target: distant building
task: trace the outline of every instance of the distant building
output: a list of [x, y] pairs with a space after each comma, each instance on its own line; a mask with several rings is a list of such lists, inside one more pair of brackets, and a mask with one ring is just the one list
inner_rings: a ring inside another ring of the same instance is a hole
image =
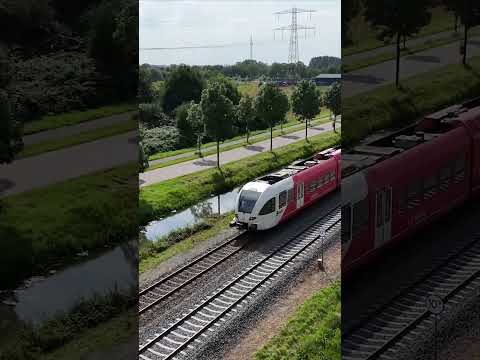
[[327, 86], [331, 85], [336, 82], [341, 80], [341, 74], [319, 74], [319, 75], [315, 77], [312, 80], [317, 84], [315, 85]]

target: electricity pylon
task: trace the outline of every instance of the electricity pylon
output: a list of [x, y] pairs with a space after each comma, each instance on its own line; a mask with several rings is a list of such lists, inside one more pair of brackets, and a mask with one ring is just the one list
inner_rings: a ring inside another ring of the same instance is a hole
[[291, 31], [290, 36], [288, 63], [297, 63], [299, 60], [298, 32], [298, 30], [315, 30], [315, 27], [300, 25], [298, 25], [297, 20], [297, 13], [311, 13], [316, 12], [316, 10], [305, 9], [301, 9], [294, 7], [290, 9], [274, 13], [276, 15], [291, 14], [291, 24], [288, 26], [279, 27], [274, 29], [274, 31], [282, 31]]

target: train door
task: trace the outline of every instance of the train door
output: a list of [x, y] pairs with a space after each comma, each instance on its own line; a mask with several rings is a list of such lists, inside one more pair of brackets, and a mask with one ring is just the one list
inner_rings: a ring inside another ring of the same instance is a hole
[[304, 184], [303, 182], [299, 182], [297, 186], [297, 209], [302, 207], [304, 204]]
[[375, 229], [375, 248], [379, 247], [391, 240], [391, 236], [392, 208], [392, 188], [388, 187], [380, 190], [376, 192], [375, 221], [376, 222]]

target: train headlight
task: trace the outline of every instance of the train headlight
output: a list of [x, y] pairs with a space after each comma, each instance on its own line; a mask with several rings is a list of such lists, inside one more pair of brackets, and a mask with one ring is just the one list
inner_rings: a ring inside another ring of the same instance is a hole
[[256, 217], [250, 217], [249, 220], [251, 221], [256, 220]]

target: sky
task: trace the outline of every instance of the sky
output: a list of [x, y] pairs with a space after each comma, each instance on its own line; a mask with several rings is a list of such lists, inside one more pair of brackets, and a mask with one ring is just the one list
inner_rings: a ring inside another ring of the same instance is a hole
[[[295, 8], [317, 10], [313, 13], [298, 14], [298, 24], [316, 28], [308, 31], [305, 39], [305, 30], [299, 30], [299, 59], [307, 65], [312, 57], [327, 55], [341, 57], [341, 31], [340, 27], [341, 5], [340, 0], [278, 0], [274, 1], [268, 0], [139, 0], [140, 23], [139, 28], [139, 42], [140, 46], [139, 59], [140, 64], [166, 65], [183, 63], [190, 65], [221, 65], [232, 64], [250, 58], [250, 35], [253, 39], [253, 59], [267, 63], [278, 62], [288, 62], [290, 31], [284, 31], [282, 41], [282, 31], [273, 32], [273, 28], [291, 25], [291, 14], [274, 15], [275, 12]], [[178, 47], [197, 47], [214, 46], [210, 48], [178, 49]], [[155, 50], [147, 50], [147, 48], [158, 48]]]

